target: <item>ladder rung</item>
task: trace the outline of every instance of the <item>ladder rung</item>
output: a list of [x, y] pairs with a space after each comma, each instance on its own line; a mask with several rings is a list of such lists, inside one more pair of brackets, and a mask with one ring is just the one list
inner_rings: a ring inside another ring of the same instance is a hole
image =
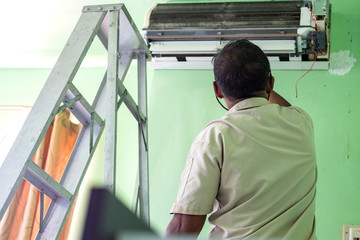
[[81, 94], [76, 87], [72, 84], [71, 83], [69, 89], [66, 93], [65, 98], [64, 96], [64, 101], [70, 101], [78, 96], [81, 96], [78, 101], [77, 101], [72, 105], [68, 108], [82, 124], [85, 125], [91, 122], [91, 113], [94, 113], [94, 120], [101, 126], [103, 122], [101, 118], [98, 113], [96, 113], [94, 109], [88, 102]]
[[35, 163], [31, 161], [27, 165], [27, 167], [24, 178], [25, 179], [53, 200], [55, 200], [62, 197], [69, 201], [71, 200], [72, 196], [73, 195], [58, 182], [54, 179]]

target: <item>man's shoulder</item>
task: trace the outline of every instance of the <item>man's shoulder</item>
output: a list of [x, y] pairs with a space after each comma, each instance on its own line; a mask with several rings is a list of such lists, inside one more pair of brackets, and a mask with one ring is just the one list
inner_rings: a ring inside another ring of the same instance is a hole
[[206, 124], [203, 128], [198, 134], [196, 138], [195, 137], [194, 142], [207, 142], [207, 143], [211, 142], [223, 134], [224, 130], [224, 129], [228, 128], [231, 123], [226, 120], [226, 119], [221, 118], [219, 119], [214, 120], [210, 121], [207, 125]]
[[283, 108], [288, 109], [286, 110], [293, 113], [291, 114], [296, 114], [296, 116], [302, 117], [307, 120], [307, 121], [312, 122], [312, 120], [310, 116], [303, 108], [296, 106], [291, 106], [287, 107], [280, 107]]

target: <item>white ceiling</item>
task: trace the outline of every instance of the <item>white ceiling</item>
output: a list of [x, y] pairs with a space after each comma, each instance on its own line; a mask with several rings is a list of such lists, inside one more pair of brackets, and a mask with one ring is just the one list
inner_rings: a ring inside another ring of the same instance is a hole
[[[83, 6], [90, 5], [109, 4], [115, 2], [106, 0], [36, 0], [30, 1], [26, 0], [12, 1], [2, 1], [0, 16], [0, 27], [1, 31], [0, 40], [0, 68], [22, 68], [45, 67], [53, 67], [70, 34], [75, 26], [81, 14]], [[154, 0], [124, 0], [125, 5], [139, 29], [142, 28], [143, 16]], [[99, 42], [94, 42], [89, 54], [85, 60], [88, 59], [86, 64], [90, 66], [99, 65], [98, 60], [99, 56], [104, 50]]]

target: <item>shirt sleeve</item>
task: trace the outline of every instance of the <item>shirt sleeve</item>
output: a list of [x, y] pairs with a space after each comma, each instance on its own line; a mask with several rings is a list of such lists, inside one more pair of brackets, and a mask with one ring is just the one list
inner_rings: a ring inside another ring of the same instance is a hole
[[291, 107], [287, 107], [296, 111], [303, 116], [304, 116], [304, 117], [309, 123], [310, 124], [312, 125], [312, 120], [310, 116], [306, 111], [299, 107], [295, 106], [289, 106]]
[[289, 108], [294, 110], [302, 116], [304, 120], [303, 125], [303, 129], [313, 136], [314, 134], [313, 122], [310, 116], [306, 111], [299, 107], [293, 106], [289, 107]]
[[221, 137], [216, 136], [216, 132], [212, 129], [206, 128], [199, 135], [195, 140], [192, 145], [187, 158], [185, 168], [182, 175], [177, 200], [172, 207], [170, 213], [176, 213], [198, 215], [205, 215], [211, 213], [213, 206], [219, 187], [221, 167]]

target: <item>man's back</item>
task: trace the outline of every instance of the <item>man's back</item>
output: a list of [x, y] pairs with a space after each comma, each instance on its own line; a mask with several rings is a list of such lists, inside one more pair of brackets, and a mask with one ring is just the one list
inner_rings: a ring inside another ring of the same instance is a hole
[[[219, 208], [210, 216], [209, 221], [215, 225], [211, 235], [227, 238], [232, 237], [258, 239], [276, 238], [289, 239], [315, 239], [314, 232], [314, 220], [316, 172], [316, 166], [312, 123], [310, 117], [301, 109], [294, 107], [280, 107], [275, 104], [270, 104], [263, 98], [251, 98], [237, 104], [220, 120], [214, 121], [205, 128], [205, 134], [202, 138], [215, 148], [219, 148], [222, 153], [222, 158], [217, 159], [221, 170], [218, 193], [216, 199]], [[213, 139], [222, 139], [219, 141]]]

